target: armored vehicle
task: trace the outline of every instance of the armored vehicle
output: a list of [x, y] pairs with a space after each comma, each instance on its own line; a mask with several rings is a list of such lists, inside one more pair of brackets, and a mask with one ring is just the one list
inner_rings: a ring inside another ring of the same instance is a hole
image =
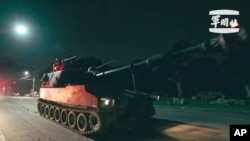
[[[80, 69], [63, 69], [54, 71], [47, 73], [43, 76], [38, 103], [38, 110], [41, 116], [64, 127], [80, 134], [91, 134], [97, 132], [104, 131], [120, 124], [120, 123], [129, 119], [146, 119], [150, 118], [156, 113], [152, 102], [160, 98], [158, 96], [136, 91], [126, 90], [115, 85], [106, 85], [107, 78], [112, 82], [111, 76], [120, 72], [126, 71], [130, 71], [133, 81], [133, 71], [135, 71], [139, 68], [156, 66], [166, 62], [169, 56], [176, 56], [186, 54], [192, 52], [199, 52], [208, 51], [218, 47], [220, 43], [221, 38], [214, 38], [198, 45], [174, 52], [169, 52], [155, 55], [145, 60], [130, 64], [122, 67], [100, 72], [93, 70], [84, 71]], [[119, 78], [119, 75], [115, 75]]]
[[111, 70], [103, 72], [96, 72], [90, 69], [87, 71], [72, 68], [68, 69], [65, 69], [53, 71], [45, 74], [42, 79], [42, 86], [41, 84], [38, 105], [38, 110], [41, 116], [62, 126], [80, 134], [91, 134], [95, 132], [106, 130], [116, 126], [129, 119], [137, 120], [148, 119], [152, 117], [155, 113], [155, 110], [152, 103], [160, 97], [146, 93], [127, 90], [120, 88], [119, 85], [113, 86], [115, 85], [106, 84], [106, 81], [111, 81], [115, 78], [109, 74], [118, 73], [123, 70], [127, 70], [128, 68], [120, 70], [121, 68]]

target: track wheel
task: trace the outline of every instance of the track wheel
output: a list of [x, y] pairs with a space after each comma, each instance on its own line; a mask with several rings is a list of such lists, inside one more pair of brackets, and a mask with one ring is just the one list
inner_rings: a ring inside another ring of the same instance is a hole
[[45, 117], [47, 117], [48, 119], [49, 115], [49, 106], [47, 104], [45, 107]]
[[41, 115], [41, 104], [39, 102], [37, 105], [37, 109], [40, 115]]
[[100, 119], [99, 115], [95, 112], [91, 112], [89, 116], [89, 123], [91, 129], [93, 129], [91, 130], [95, 132], [99, 130], [101, 125]]
[[39, 110], [40, 115], [44, 115], [45, 106], [43, 104], [39, 104], [38, 110]]
[[85, 115], [86, 114], [80, 113], [79, 113], [77, 117], [77, 127], [81, 134], [82, 134], [86, 131], [88, 122], [87, 123], [87, 119]]
[[76, 123], [76, 116], [75, 112], [71, 111], [68, 113], [68, 124], [71, 129], [73, 129], [75, 127]]
[[58, 122], [60, 122], [61, 115], [60, 114], [60, 109], [58, 108], [56, 108], [54, 112], [55, 121]]
[[54, 107], [50, 107], [49, 110], [49, 118], [53, 120], [54, 119], [55, 109]]
[[68, 124], [67, 123], [67, 118], [68, 114], [66, 110], [67, 109], [62, 109], [60, 116], [61, 118], [61, 123], [64, 125]]

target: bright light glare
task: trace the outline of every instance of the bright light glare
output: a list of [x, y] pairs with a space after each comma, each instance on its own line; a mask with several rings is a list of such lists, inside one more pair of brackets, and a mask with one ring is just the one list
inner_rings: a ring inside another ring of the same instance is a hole
[[18, 27], [17, 25], [15, 29], [18, 34], [23, 35], [27, 34], [28, 31], [26, 26], [22, 25], [18, 25]]
[[27, 71], [24, 72], [25, 75], [29, 75], [29, 72]]
[[105, 106], [109, 105], [110, 101], [109, 99], [108, 99], [104, 101], [104, 105], [107, 105]]

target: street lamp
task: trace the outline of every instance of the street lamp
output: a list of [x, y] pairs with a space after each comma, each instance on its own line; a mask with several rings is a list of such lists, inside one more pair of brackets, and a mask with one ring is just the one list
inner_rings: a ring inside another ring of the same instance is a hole
[[[32, 79], [25, 79], [28, 80], [32, 80], [32, 94], [34, 94], [35, 90], [34, 91], [35, 87], [35, 77], [36, 76], [32, 75]], [[29, 76], [29, 71], [25, 71], [24, 74], [25, 76]]]
[[25, 76], [28, 76], [29, 74], [28, 70], [27, 72], [26, 70], [24, 73]]
[[26, 25], [22, 24], [19, 24], [15, 26], [15, 33], [22, 36], [25, 35], [29, 34], [28, 33], [28, 29]]
[[26, 26], [24, 25], [17, 25], [15, 28], [16, 33], [21, 34], [19, 35], [24, 35], [28, 33], [28, 30]]

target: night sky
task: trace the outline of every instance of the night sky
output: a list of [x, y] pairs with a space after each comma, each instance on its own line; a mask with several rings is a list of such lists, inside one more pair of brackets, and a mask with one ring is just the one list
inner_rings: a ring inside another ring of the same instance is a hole
[[[208, 14], [209, 10], [224, 9], [240, 10], [240, 24], [249, 27], [250, 23], [249, 17], [250, 9], [248, 3], [234, 2], [230, 2], [230, 0], [221, 1], [205, 0], [198, 1], [190, 0], [186, 1], [168, 0], [163, 0], [159, 1], [155, 0], [146, 0], [140, 1], [132, 0], [130, 1], [122, 0], [103, 1], [91, 0], [0, 0], [0, 55], [9, 57], [19, 64], [29, 65], [39, 71], [47, 66], [58, 57], [63, 58], [69, 55], [76, 55], [78, 58], [92, 56], [99, 58], [104, 62], [115, 60], [115, 64], [121, 65], [125, 65], [136, 59], [144, 59], [157, 53], [168, 51], [177, 40], [189, 40], [191, 44], [195, 45], [209, 38], [217, 36], [217, 34], [209, 33], [208, 29], [210, 25], [211, 20]], [[13, 28], [14, 24], [19, 22], [27, 24], [30, 29], [29, 35], [24, 37], [16, 36], [13, 32]]]

